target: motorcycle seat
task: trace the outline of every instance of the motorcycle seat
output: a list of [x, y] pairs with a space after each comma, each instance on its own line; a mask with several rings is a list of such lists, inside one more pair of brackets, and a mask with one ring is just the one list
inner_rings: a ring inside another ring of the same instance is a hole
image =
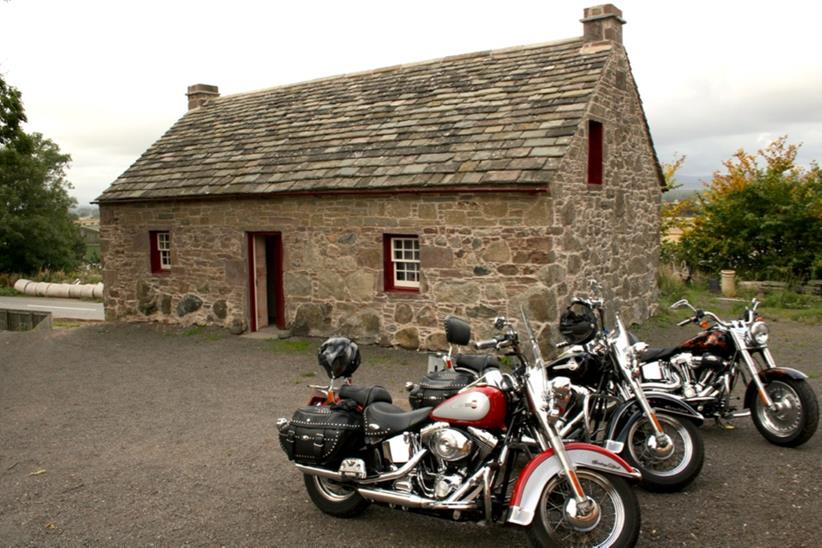
[[350, 399], [365, 407], [377, 402], [392, 403], [392, 398], [389, 392], [383, 387], [378, 385], [368, 386], [359, 386], [343, 384], [338, 391], [339, 399]]
[[649, 348], [637, 356], [641, 362], [650, 362], [660, 360], [664, 360], [673, 356], [678, 352], [678, 348], [675, 347], [671, 348]]
[[497, 357], [489, 354], [479, 354], [475, 355], [469, 354], [456, 354], [455, 359], [456, 367], [468, 369], [478, 374], [483, 373], [485, 369], [492, 368], [501, 368], [501, 365]]
[[375, 443], [385, 438], [407, 431], [415, 431], [428, 422], [432, 407], [423, 407], [413, 411], [407, 412], [389, 403], [383, 402], [376, 402], [365, 408], [364, 417], [366, 442]]

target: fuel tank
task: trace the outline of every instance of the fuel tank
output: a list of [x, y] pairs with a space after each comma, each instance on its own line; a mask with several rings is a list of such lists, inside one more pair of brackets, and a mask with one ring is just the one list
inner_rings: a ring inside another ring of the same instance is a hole
[[695, 355], [707, 353], [715, 354], [724, 358], [730, 358], [733, 354], [735, 349], [732, 341], [730, 335], [722, 331], [716, 330], [710, 330], [702, 332], [680, 344], [679, 347], [682, 351], [690, 352]]
[[471, 426], [491, 430], [502, 430], [506, 425], [507, 404], [505, 394], [497, 388], [488, 386], [478, 386], [453, 396], [443, 402], [433, 410], [431, 416], [434, 420], [443, 421], [460, 426]]

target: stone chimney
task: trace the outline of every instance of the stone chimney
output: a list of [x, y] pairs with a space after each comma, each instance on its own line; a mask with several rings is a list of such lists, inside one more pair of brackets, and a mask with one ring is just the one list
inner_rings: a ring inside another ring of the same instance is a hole
[[583, 49], [594, 48], [598, 46], [608, 46], [612, 43], [622, 44], [622, 25], [626, 23], [622, 16], [622, 11], [612, 4], [604, 4], [584, 9], [584, 18], [580, 20], [583, 24], [583, 34], [584, 44]]
[[188, 104], [188, 111], [201, 107], [210, 99], [219, 97], [219, 92], [217, 86], [202, 84], [197, 84], [188, 86], [187, 92]]

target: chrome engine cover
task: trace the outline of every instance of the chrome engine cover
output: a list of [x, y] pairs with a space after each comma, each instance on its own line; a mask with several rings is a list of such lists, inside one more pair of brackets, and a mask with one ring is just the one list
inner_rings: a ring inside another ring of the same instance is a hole
[[474, 448], [474, 442], [458, 430], [450, 428], [443, 428], [437, 430], [428, 437], [426, 441], [429, 450], [436, 456], [445, 461], [458, 461], [470, 455]]

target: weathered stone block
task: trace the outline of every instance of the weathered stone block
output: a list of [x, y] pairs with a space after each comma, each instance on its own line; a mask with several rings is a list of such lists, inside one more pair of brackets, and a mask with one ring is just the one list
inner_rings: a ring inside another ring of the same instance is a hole
[[195, 312], [200, 309], [203, 303], [201, 298], [192, 294], [186, 294], [178, 304], [176, 310], [178, 316], [182, 317], [188, 314]]
[[417, 350], [420, 345], [418, 328], [413, 327], [409, 327], [400, 330], [394, 335], [393, 344], [402, 348]]

